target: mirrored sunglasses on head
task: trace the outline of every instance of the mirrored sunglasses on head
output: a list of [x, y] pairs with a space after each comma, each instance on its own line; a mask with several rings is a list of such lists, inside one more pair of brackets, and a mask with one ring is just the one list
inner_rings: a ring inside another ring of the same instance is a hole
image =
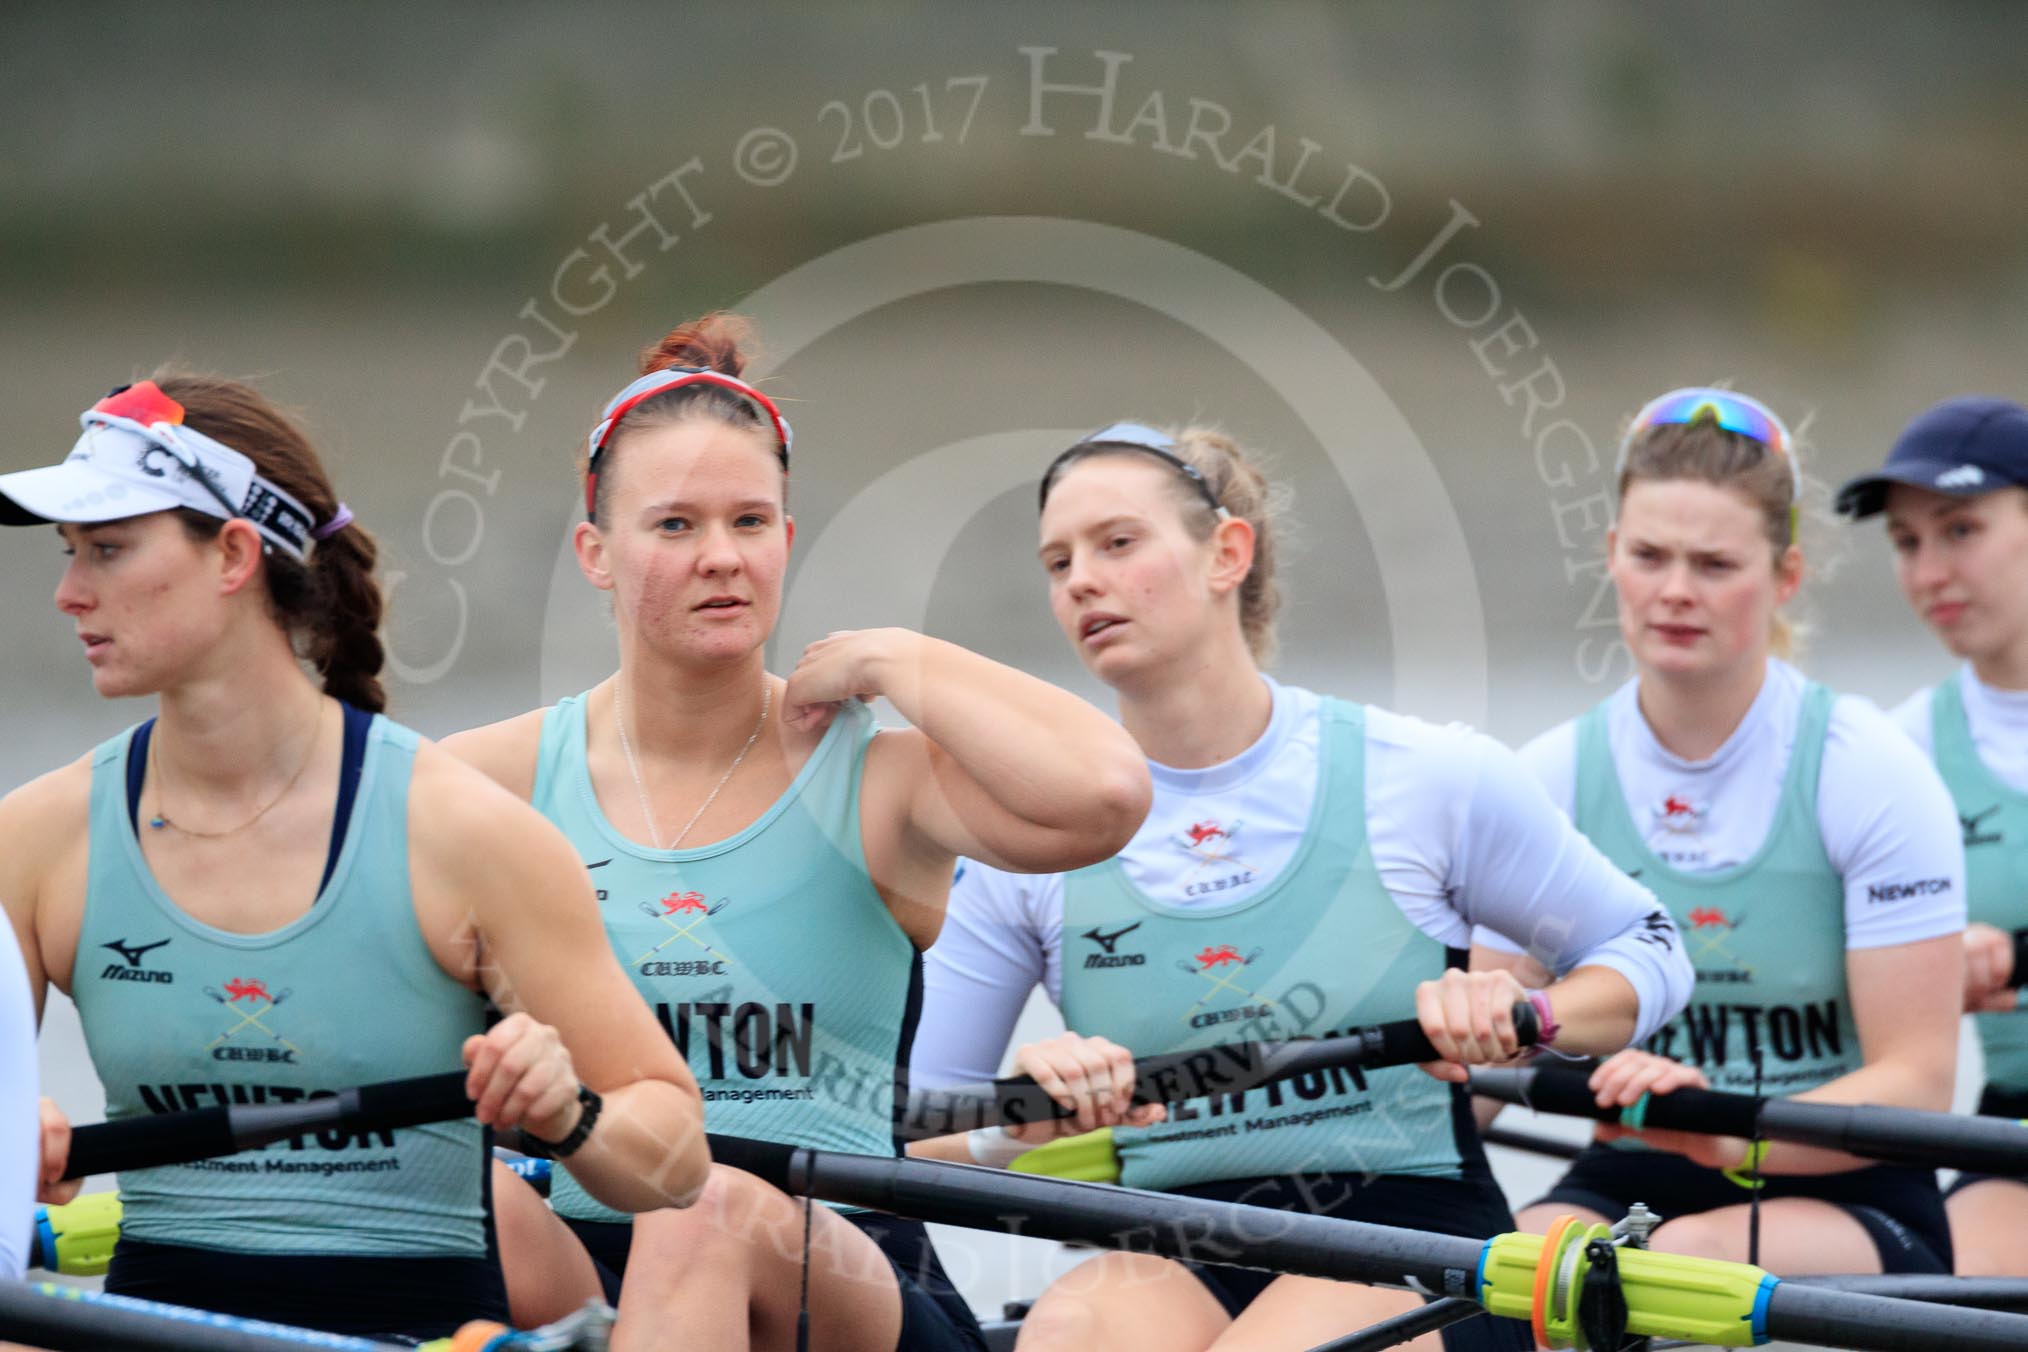
[[1800, 470], [1793, 453], [1791, 434], [1776, 414], [1760, 401], [1732, 391], [1706, 387], [1689, 387], [1668, 392], [1646, 404], [1634, 418], [1621, 444], [1614, 475], [1623, 472], [1633, 444], [1643, 433], [1656, 426], [1677, 425], [1690, 426], [1706, 420], [1729, 432], [1752, 439], [1787, 461], [1792, 480], [1794, 498], [1800, 500], [1803, 488]]

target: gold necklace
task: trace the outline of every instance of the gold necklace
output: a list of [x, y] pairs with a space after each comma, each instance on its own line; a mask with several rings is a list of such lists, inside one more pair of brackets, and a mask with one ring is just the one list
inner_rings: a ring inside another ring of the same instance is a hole
[[[320, 699], [318, 714], [319, 725], [314, 727], [309, 746], [301, 763], [290, 779], [278, 793], [246, 820], [238, 825], [223, 831], [200, 831], [181, 825], [168, 816], [163, 806], [165, 779], [160, 769], [158, 753], [159, 735], [151, 737], [149, 748], [150, 771], [155, 781], [156, 810], [149, 822], [151, 829], [173, 828], [186, 837], [201, 839], [220, 839], [234, 835], [248, 828], [258, 821], [296, 786], [312, 761], [320, 737], [322, 708]], [[159, 734], [159, 721], [155, 730]]]
[[721, 778], [675, 838], [665, 847], [660, 842], [658, 829], [636, 757], [626, 731], [618, 680], [614, 685], [615, 723], [622, 749], [629, 767], [651, 843], [657, 850], [678, 848], [704, 813], [711, 805], [757, 741], [768, 718], [772, 693], [771, 684], [763, 677], [763, 705], [760, 717], [745, 743]]

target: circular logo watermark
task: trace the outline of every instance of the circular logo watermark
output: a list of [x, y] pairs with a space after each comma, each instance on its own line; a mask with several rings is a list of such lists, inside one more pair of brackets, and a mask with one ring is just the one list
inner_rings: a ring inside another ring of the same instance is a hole
[[[1376, 552], [1394, 660], [1396, 704], [1475, 722], [1486, 713], [1488, 669], [1484, 615], [1464, 528], [1416, 431], [1379, 383], [1335, 337], [1289, 302], [1226, 264], [1144, 233], [1080, 221], [1035, 217], [990, 217], [915, 226], [859, 241], [804, 264], [746, 297], [736, 308], [754, 317], [768, 341], [770, 367], [785, 366], [816, 340], [879, 308], [933, 291], [1000, 283], [1042, 283], [1117, 297], [1196, 331], [1279, 395], [1328, 455]], [[834, 629], [887, 624], [922, 627], [935, 583], [972, 512], [1011, 488], [1034, 482], [1052, 454], [1086, 431], [1054, 425], [990, 433], [923, 450], [862, 486], [814, 538], [798, 540], [805, 557], [787, 594], [779, 632], [798, 642]], [[545, 702], [584, 688], [611, 673], [612, 645], [604, 609], [591, 601], [566, 539], [559, 547], [544, 612], [540, 685]], [[1204, 379], [1215, 399], [1217, 368]], [[1106, 335], [1086, 335], [1099, 351]]]

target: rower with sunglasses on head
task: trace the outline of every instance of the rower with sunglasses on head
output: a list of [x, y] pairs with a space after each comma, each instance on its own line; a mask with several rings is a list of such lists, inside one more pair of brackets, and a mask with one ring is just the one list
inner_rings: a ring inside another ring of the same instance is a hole
[[[621, 660], [615, 674], [579, 697], [452, 739], [452, 746], [557, 822], [595, 873], [611, 942], [702, 1084], [712, 1131], [827, 1150], [892, 1155], [920, 989], [920, 953], [937, 937], [958, 852], [1014, 869], [1074, 868], [1118, 849], [1147, 811], [1148, 776], [1126, 735], [1084, 700], [962, 649], [900, 628], [836, 633], [810, 644], [786, 681], [764, 668], [796, 528], [788, 510], [790, 428], [771, 399], [739, 376], [747, 361], [744, 325], [717, 314], [677, 328], [642, 354], [641, 375], [605, 407], [581, 461], [587, 518], [573, 533], [579, 566], [593, 587], [610, 595]], [[746, 1173], [719, 1167], [696, 1208], [625, 1218], [565, 1182], [551, 1202], [605, 1268], [624, 1275], [614, 1348], [684, 1347], [790, 1348], [805, 1309], [813, 1345], [837, 1352], [976, 1347], [982, 1337], [916, 1221], [806, 1206]], [[913, 727], [879, 733], [864, 702], [884, 696]]]
[[[1838, 508], [1854, 520], [1884, 513], [1898, 579], [1909, 604], [1963, 666], [1935, 686], [1918, 691], [1892, 712], [1896, 722], [1933, 760], [1955, 802], [1966, 860], [1969, 923], [1965, 932], [1965, 1010], [1975, 1015], [1986, 1067], [1979, 1112], [2012, 1119], [2028, 1118], [2028, 1017], [2019, 1000], [2028, 979], [2028, 757], [2028, 408], [2002, 399], [1969, 397], [1946, 401], [1917, 417], [1897, 440], [1881, 470], [1851, 481], [1839, 493]], [[1965, 1275], [2028, 1275], [2028, 1255], [2018, 1240], [2028, 1222], [2028, 1182], [1963, 1173], [1946, 1197], [1958, 1272]]]
[[[1279, 597], [1272, 488], [1234, 441], [1205, 428], [1169, 433], [1122, 423], [1092, 434], [1055, 459], [1041, 480], [1040, 556], [1053, 614], [1087, 668], [1117, 692], [1121, 719], [1150, 763], [1156, 805], [1119, 855], [1077, 871], [1024, 878], [968, 860], [931, 965], [914, 1072], [924, 1085], [983, 1081], [998, 1067], [1025, 999], [1042, 984], [1072, 1032], [1020, 1050], [1016, 1063], [1075, 1114], [1060, 1124], [924, 1141], [917, 1154], [1000, 1164], [1051, 1135], [1108, 1126], [1123, 1184], [1481, 1238], [1511, 1228], [1463, 1093], [1464, 1066], [1515, 1056], [1514, 1003], [1533, 1002], [1549, 1040], [1566, 1053], [1611, 1053], [1679, 1010], [1691, 977], [1676, 930], [1643, 889], [1618, 872], [1558, 814], [1511, 753], [1488, 738], [1278, 683], [1266, 676]], [[1047, 1289], [1023, 1324], [1021, 1347], [1307, 1347], [1416, 1305], [1412, 1293], [1113, 1252], [1085, 1263]], [[1256, 1039], [1316, 1036], [1414, 1015], [1445, 1058], [1430, 1075], [1411, 1067], [1313, 1076], [1169, 1106], [1132, 1106], [1133, 1057]], [[1474, 922], [1526, 936], [1555, 932], [1548, 952], [1560, 978], [1529, 992], [1510, 973], [1463, 970]], [[1476, 1319], [1442, 1332], [1452, 1348], [1524, 1346], [1525, 1325]]]
[[[0, 800], [0, 893], [27, 964], [36, 1006], [52, 984], [74, 999], [113, 1120], [239, 1103], [286, 1103], [362, 1084], [467, 1068], [476, 1119], [384, 1132], [309, 1134], [239, 1157], [123, 1172], [123, 1230], [105, 1284], [113, 1292], [347, 1334], [434, 1337], [507, 1311], [490, 1212], [488, 1129], [514, 1127], [551, 1145], [577, 1180], [617, 1207], [680, 1205], [701, 1188], [707, 1166], [696, 1087], [626, 983], [600, 931], [593, 892], [567, 842], [533, 811], [452, 756], [384, 718], [374, 542], [337, 497], [303, 431], [248, 386], [207, 376], [163, 374], [117, 391], [82, 415], [83, 433], [63, 464], [0, 476], [0, 524], [54, 524], [68, 556], [54, 600], [75, 627], [100, 696], [157, 696], [158, 715]], [[68, 1201], [69, 1122], [45, 1099], [40, 1151], [43, 1200]], [[487, 996], [507, 1015], [487, 1027]]]
[[[1688, 1009], [1647, 1044], [1609, 1059], [1590, 1079], [1599, 1102], [1640, 1112], [1648, 1097], [1691, 1086], [1812, 1101], [1947, 1109], [1953, 1094], [1964, 916], [1963, 859], [1947, 794], [1918, 750], [1869, 702], [1832, 693], [1781, 659], [1789, 638], [1780, 611], [1800, 586], [1804, 560], [1795, 536], [1802, 482], [1789, 432], [1763, 404], [1726, 390], [1671, 391], [1640, 410], [1623, 442], [1617, 468], [1618, 517], [1606, 541], [1633, 678], [1597, 707], [1529, 743], [1522, 755], [1584, 834], [1667, 903], [1690, 946], [1698, 981]], [[1828, 1149], [1654, 1129], [1632, 1138], [1609, 1127], [1544, 1198], [1519, 1213], [1521, 1228], [1541, 1232], [1559, 1215], [1616, 1222], [1638, 1200], [1668, 1219], [1652, 1236], [1656, 1249], [1745, 1261], [1758, 1206], [1758, 1262], [1776, 1273], [1948, 1272], [1951, 1246], [1933, 1171], [1878, 1165]]]

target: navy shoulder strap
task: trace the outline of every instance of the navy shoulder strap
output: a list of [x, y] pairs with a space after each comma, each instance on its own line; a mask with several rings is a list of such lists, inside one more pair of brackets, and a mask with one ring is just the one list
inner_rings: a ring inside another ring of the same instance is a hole
[[[343, 703], [342, 708], [344, 723], [340, 779], [326, 861], [318, 889], [320, 895], [329, 882], [341, 852], [358, 791], [373, 714]], [[138, 837], [140, 802], [148, 758], [148, 750], [155, 721], [151, 718], [138, 725], [132, 734], [126, 770], [126, 789], [130, 823]]]

